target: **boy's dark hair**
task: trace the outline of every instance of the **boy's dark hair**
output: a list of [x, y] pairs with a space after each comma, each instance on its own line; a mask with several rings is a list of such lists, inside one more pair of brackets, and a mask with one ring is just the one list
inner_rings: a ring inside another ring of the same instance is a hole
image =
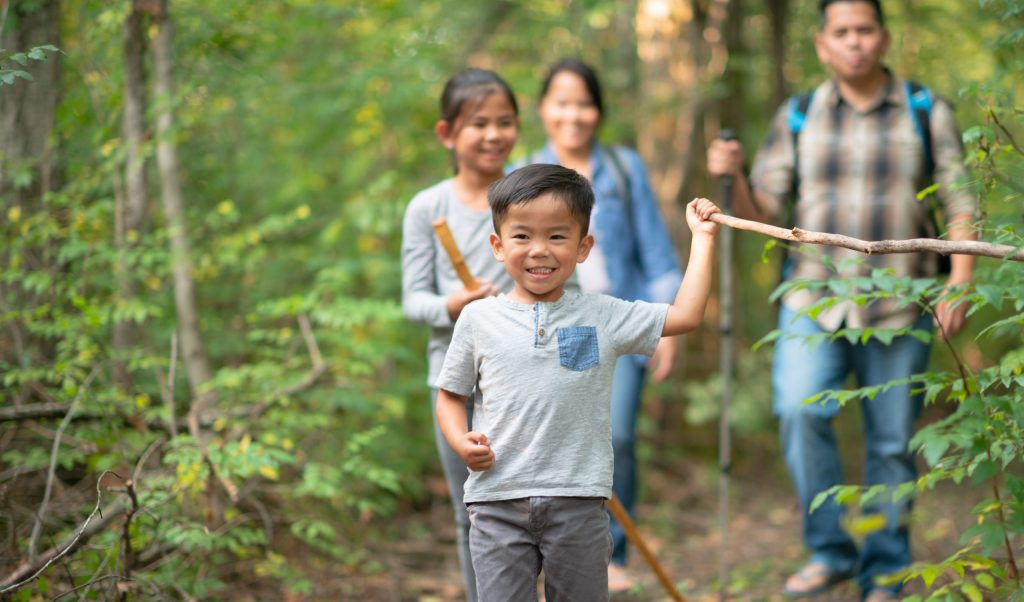
[[555, 76], [562, 72], [570, 72], [577, 75], [582, 79], [589, 94], [601, 117], [604, 118], [602, 91], [597, 75], [593, 68], [578, 59], [572, 58], [563, 58], [554, 63], [550, 68], [541, 85], [540, 94], [538, 98], [542, 100], [547, 95], [551, 83]]
[[593, 190], [588, 180], [574, 170], [553, 164], [531, 164], [508, 174], [490, 186], [488, 192], [488, 198], [495, 232], [500, 234], [500, 226], [507, 217], [511, 206], [526, 204], [545, 194], [551, 194], [557, 199], [564, 202], [573, 218], [577, 220], [581, 227], [581, 236], [585, 236], [589, 228], [590, 217], [594, 202]]
[[826, 10], [830, 5], [841, 2], [864, 2], [869, 4], [874, 8], [879, 26], [885, 28], [884, 18], [884, 14], [882, 9], [880, 0], [819, 0], [819, 25], [822, 30], [826, 23]]

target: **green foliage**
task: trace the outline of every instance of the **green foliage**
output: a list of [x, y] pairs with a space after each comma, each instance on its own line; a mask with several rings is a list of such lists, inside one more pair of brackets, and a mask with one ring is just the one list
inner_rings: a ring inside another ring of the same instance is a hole
[[[44, 45], [31, 48], [28, 52], [6, 52], [0, 47], [0, 63], [6, 61], [11, 61], [16, 63], [23, 67], [27, 66], [30, 60], [37, 61], [43, 61], [47, 60], [47, 52], [60, 52], [59, 49], [52, 45]], [[19, 78], [29, 81], [34, 80], [30, 73], [24, 70], [5, 66], [0, 64], [0, 85], [12, 85]]]

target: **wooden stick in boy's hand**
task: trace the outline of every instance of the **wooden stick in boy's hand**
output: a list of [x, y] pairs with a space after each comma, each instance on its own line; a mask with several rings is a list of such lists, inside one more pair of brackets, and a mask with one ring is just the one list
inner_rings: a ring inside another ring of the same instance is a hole
[[457, 275], [467, 290], [474, 290], [478, 287], [478, 283], [469, 270], [448, 226], [445, 217], [437, 217], [432, 223], [434, 230], [454, 267]]

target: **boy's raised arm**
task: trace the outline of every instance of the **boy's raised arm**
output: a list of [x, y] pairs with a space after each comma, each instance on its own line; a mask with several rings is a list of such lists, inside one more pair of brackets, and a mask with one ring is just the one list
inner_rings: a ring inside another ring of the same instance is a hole
[[661, 336], [673, 336], [694, 331], [702, 321], [711, 286], [715, 238], [719, 225], [707, 220], [713, 214], [719, 212], [718, 206], [706, 199], [695, 199], [686, 206], [686, 218], [692, 234], [691, 248], [687, 268], [673, 304], [669, 306]]
[[439, 426], [450, 446], [463, 460], [469, 469], [476, 471], [483, 471], [489, 469], [494, 463], [495, 457], [488, 438], [481, 432], [468, 431], [468, 421], [466, 407], [468, 397], [450, 392], [444, 389], [439, 389], [436, 402], [436, 412]]

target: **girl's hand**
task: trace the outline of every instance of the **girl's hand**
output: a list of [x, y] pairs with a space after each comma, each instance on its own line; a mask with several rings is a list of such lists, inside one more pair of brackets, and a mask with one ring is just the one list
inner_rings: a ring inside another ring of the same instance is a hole
[[463, 308], [471, 302], [485, 297], [497, 295], [499, 292], [496, 286], [491, 282], [477, 278], [477, 288], [471, 290], [464, 287], [451, 295], [447, 300], [446, 305], [449, 315], [453, 322], [457, 319]]
[[492, 467], [495, 461], [495, 454], [491, 448], [489, 440], [485, 434], [479, 432], [471, 431], [464, 434], [459, 445], [459, 449], [455, 450], [463, 460], [467, 467], [473, 471], [485, 471]]
[[714, 236], [718, 230], [718, 224], [708, 220], [712, 214], [721, 212], [715, 204], [709, 200], [704, 198], [696, 198], [686, 205], [686, 217], [687, 223], [692, 233], [696, 234], [700, 233]]

